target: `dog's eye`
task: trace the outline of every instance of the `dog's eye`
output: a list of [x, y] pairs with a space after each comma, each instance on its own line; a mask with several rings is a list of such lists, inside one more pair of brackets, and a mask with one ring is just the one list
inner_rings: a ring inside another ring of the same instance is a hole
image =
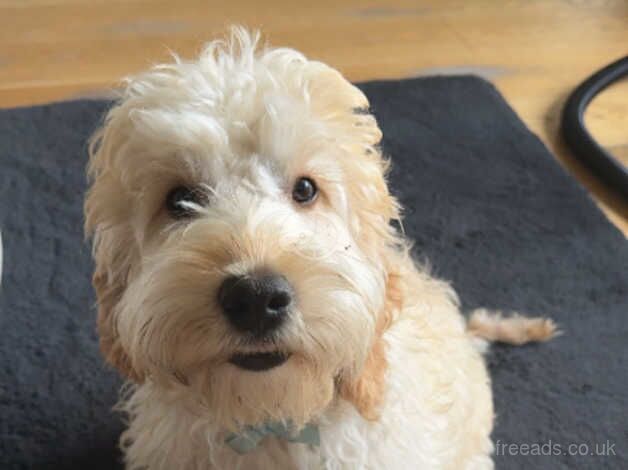
[[313, 202], [318, 194], [318, 189], [315, 183], [312, 179], [305, 177], [301, 177], [296, 181], [292, 191], [292, 197], [294, 201], [300, 204], [305, 205]]
[[166, 207], [171, 216], [176, 219], [191, 217], [195, 212], [189, 207], [187, 207], [185, 203], [199, 204], [199, 205], [205, 203], [203, 193], [197, 188], [185, 186], [177, 186], [169, 192], [166, 198]]

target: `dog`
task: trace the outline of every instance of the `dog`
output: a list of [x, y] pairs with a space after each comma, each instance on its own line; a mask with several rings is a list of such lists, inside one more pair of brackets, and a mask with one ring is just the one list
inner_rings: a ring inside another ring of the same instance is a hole
[[85, 202], [85, 229], [93, 241], [100, 347], [106, 361], [128, 379], [118, 408], [128, 415], [128, 427], [119, 439], [127, 469], [491, 469], [493, 410], [490, 382], [482, 353], [489, 341], [519, 343], [548, 340], [557, 332], [553, 321], [543, 318], [505, 317], [479, 310], [466, 321], [453, 288], [412, 259], [409, 242], [400, 231], [400, 205], [388, 190], [386, 176], [389, 163], [378, 146], [382, 135], [365, 95], [335, 70], [292, 49], [261, 47], [258, 34], [236, 27], [225, 39], [210, 42], [196, 61], [173, 60], [127, 80], [121, 95], [91, 140], [88, 170], [90, 185]]

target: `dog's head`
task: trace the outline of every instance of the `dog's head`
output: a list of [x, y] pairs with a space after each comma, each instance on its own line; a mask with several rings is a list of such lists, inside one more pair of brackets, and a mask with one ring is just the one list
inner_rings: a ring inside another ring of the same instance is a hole
[[92, 181], [85, 204], [87, 234], [94, 236], [95, 284], [99, 305], [98, 324], [102, 350], [108, 361], [136, 382], [151, 380], [159, 387], [180, 388], [188, 398], [204, 405], [216, 421], [227, 426], [254, 424], [270, 419], [289, 419], [302, 424], [324, 409], [338, 393], [352, 401], [365, 416], [372, 417], [381, 398], [385, 363], [381, 334], [389, 320], [396, 293], [389, 255], [400, 242], [389, 221], [398, 217], [397, 203], [388, 192], [384, 177], [386, 164], [376, 146], [382, 136], [364, 95], [336, 71], [291, 49], [258, 49], [256, 37], [236, 28], [227, 42], [211, 42], [197, 61], [165, 64], [129, 80], [121, 99], [110, 111], [92, 143], [89, 171]]

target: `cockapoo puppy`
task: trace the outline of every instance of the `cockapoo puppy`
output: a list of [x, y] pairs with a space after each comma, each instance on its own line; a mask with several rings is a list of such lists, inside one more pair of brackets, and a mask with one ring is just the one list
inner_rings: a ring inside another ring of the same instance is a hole
[[91, 141], [89, 171], [92, 183], [85, 202], [86, 230], [93, 239], [100, 345], [106, 360], [129, 380], [120, 405], [130, 421], [121, 439], [127, 469], [484, 469], [491, 468], [493, 410], [489, 377], [481, 354], [482, 338], [516, 343], [551, 338], [555, 325], [544, 319], [507, 318], [479, 311], [466, 323], [451, 287], [411, 261], [407, 242], [391, 222], [399, 220], [399, 205], [388, 191], [385, 177], [388, 164], [378, 146], [382, 135], [364, 94], [333, 69], [290, 49], [259, 48], [257, 35], [235, 28], [226, 41], [212, 41], [194, 63], [177, 59], [128, 80], [123, 94]]

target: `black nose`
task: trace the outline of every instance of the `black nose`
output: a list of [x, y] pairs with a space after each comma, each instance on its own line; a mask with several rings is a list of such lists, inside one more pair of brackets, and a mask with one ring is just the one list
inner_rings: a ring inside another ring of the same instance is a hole
[[233, 326], [241, 331], [252, 333], [257, 336], [263, 336], [278, 328], [287, 316], [293, 297], [293, 292], [291, 286], [285, 277], [267, 272], [257, 274], [251, 274], [243, 276], [232, 276], [225, 279], [218, 291], [218, 301], [225, 315]]

